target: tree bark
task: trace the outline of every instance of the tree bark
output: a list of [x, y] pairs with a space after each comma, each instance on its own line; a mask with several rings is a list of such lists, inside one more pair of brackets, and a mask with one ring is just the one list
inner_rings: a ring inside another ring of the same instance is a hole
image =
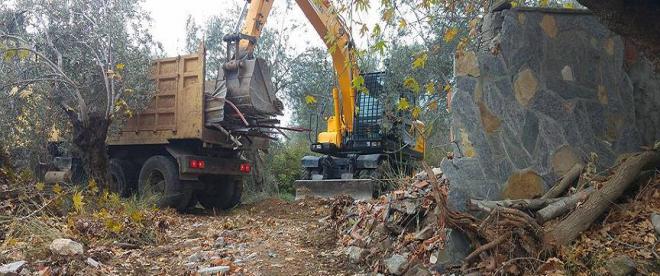
[[572, 241], [576, 238], [585, 230], [601, 215], [609, 208], [637, 178], [641, 171], [648, 165], [657, 166], [660, 161], [660, 153], [656, 151], [649, 151], [640, 153], [629, 158], [620, 164], [612, 177], [606, 182], [602, 188], [593, 192], [583, 204], [566, 218], [558, 223], [548, 228], [543, 236], [546, 243], [554, 245], [564, 245]]
[[89, 113], [89, 123], [85, 124], [72, 114], [69, 114], [73, 128], [73, 137], [72, 142], [76, 149], [78, 155], [81, 159], [87, 175], [90, 180], [93, 179], [101, 186], [110, 184], [110, 178], [108, 170], [108, 156], [106, 146], [106, 139], [111, 121], [106, 118], [104, 114], [94, 113]]
[[570, 196], [562, 198], [556, 202], [552, 203], [540, 210], [536, 214], [536, 218], [539, 224], [543, 224], [543, 223], [566, 213], [576, 207], [578, 203], [585, 200], [593, 191], [593, 187], [589, 187]]
[[554, 198], [558, 197], [564, 193], [579, 177], [581, 173], [584, 168], [584, 165], [580, 163], [577, 163], [564, 175], [559, 183], [554, 186], [540, 198], [545, 199]]

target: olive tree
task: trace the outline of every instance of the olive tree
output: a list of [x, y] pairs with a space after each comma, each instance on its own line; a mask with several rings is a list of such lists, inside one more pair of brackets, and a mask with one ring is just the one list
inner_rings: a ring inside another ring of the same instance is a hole
[[22, 28], [10, 28], [13, 24], [6, 24], [0, 28], [0, 56], [2, 60], [1, 73], [3, 82], [0, 86], [5, 91], [22, 91], [28, 89], [46, 99], [48, 107], [64, 115], [71, 137], [72, 144], [83, 161], [89, 176], [99, 182], [107, 183], [107, 165], [106, 140], [111, 123], [126, 115], [131, 116], [129, 106], [136, 107], [146, 102], [150, 83], [148, 74], [151, 55], [156, 46], [147, 30], [149, 19], [148, 14], [141, 9], [141, 1], [117, 0], [59, 1], [18, 0], [11, 11], [22, 15]]

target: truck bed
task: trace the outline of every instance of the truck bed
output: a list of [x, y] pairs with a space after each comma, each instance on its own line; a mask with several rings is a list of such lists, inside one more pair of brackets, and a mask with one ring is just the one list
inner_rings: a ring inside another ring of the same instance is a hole
[[188, 55], [159, 59], [152, 62], [152, 78], [156, 90], [151, 102], [146, 109], [125, 121], [119, 132], [109, 136], [108, 145], [144, 145], [167, 144], [172, 140], [188, 140], [193, 139], [208, 143], [229, 147], [235, 146], [228, 133], [222, 131], [217, 128], [206, 127], [206, 120], [205, 107], [206, 103], [204, 94], [205, 86], [205, 50], [202, 46], [199, 52]]

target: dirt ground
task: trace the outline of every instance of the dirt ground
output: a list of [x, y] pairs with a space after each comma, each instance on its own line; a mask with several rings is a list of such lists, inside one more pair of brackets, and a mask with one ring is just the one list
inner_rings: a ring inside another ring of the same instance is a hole
[[346, 257], [335, 247], [336, 234], [323, 220], [330, 214], [328, 202], [316, 201], [288, 202], [276, 199], [268, 199], [252, 204], [242, 205], [231, 211], [218, 213], [202, 210], [192, 214], [177, 215], [173, 214], [168, 220], [168, 229], [164, 239], [156, 246], [132, 249], [122, 249], [115, 245], [110, 248], [92, 248], [88, 254], [104, 264], [99, 270], [86, 271], [114, 274], [142, 274], [193, 275], [201, 269], [221, 265], [231, 266], [231, 274], [260, 275], [352, 275], [358, 272], [357, 268], [347, 263]]

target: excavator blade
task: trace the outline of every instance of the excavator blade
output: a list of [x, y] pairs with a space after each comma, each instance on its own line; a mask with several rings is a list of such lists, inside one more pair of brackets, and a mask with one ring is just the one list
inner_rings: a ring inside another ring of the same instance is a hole
[[296, 191], [296, 200], [304, 199], [309, 197], [326, 198], [333, 198], [342, 195], [347, 195], [356, 200], [365, 200], [372, 199], [375, 193], [377, 185], [376, 180], [368, 179], [328, 179], [324, 180], [298, 180], [293, 183]]

